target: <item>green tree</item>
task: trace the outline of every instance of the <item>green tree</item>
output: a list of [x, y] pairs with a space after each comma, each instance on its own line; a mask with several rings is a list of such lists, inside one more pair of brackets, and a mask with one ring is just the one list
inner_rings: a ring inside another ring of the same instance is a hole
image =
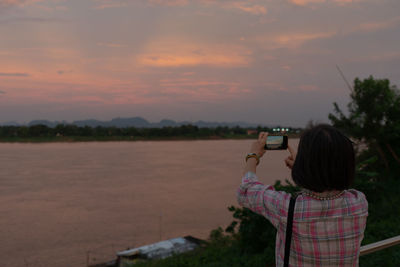
[[40, 125], [33, 125], [28, 128], [28, 130], [29, 136], [36, 137], [50, 136], [51, 134], [51, 128], [47, 127], [49, 126], [38, 124]]
[[371, 76], [361, 81], [358, 77], [354, 81], [354, 87], [350, 95], [351, 100], [348, 104], [348, 113], [347, 117], [335, 102], [334, 105], [334, 114], [329, 114], [329, 118], [334, 126], [341, 129], [353, 138], [363, 143], [368, 147], [367, 151], [370, 155], [375, 154], [379, 156], [380, 160], [379, 162], [384, 165], [386, 169], [399, 168], [400, 164], [400, 143], [397, 141], [400, 140], [400, 92], [395, 85], [391, 85], [389, 79], [375, 79]]

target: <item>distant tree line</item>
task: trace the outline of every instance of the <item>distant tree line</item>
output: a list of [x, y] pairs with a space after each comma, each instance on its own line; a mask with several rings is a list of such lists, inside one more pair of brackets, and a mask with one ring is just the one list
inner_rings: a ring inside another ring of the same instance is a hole
[[[190, 137], [195, 138], [218, 137], [225, 137], [242, 135], [245, 136], [249, 135], [248, 128], [243, 128], [238, 126], [234, 127], [223, 126], [225, 127], [205, 128], [192, 125], [184, 125], [177, 127], [149, 128], [143, 128], [129, 127], [125, 128], [111, 127], [105, 127], [101, 126], [93, 127], [86, 126], [82, 127], [70, 124], [60, 124], [55, 127], [49, 127], [45, 125], [21, 126], [0, 126], [0, 138], [18, 138], [47, 137], [111, 137], [152, 138], [175, 137]], [[272, 128], [258, 126], [249, 134], [253, 135], [261, 131], [272, 131]], [[290, 128], [291, 132], [296, 129]]]

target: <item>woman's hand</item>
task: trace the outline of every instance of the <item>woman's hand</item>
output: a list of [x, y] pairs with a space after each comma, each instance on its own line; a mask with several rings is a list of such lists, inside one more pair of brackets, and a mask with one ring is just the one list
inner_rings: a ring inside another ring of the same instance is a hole
[[[267, 132], [260, 132], [258, 139], [258, 140], [252, 143], [249, 153], [254, 153], [260, 158], [265, 154], [265, 150], [264, 148], [268, 134]], [[248, 172], [251, 172], [255, 173], [256, 171], [257, 162], [255, 158], [249, 158], [246, 162], [243, 173], [243, 175]]]
[[259, 135], [258, 140], [252, 143], [249, 154], [250, 153], [254, 153], [258, 155], [261, 158], [265, 153], [266, 152], [264, 148], [268, 134], [267, 132], [260, 132]]
[[286, 166], [290, 169], [292, 169], [294, 162], [296, 158], [297, 153], [294, 151], [290, 145], [288, 145], [288, 150], [290, 154], [285, 160], [285, 162]]

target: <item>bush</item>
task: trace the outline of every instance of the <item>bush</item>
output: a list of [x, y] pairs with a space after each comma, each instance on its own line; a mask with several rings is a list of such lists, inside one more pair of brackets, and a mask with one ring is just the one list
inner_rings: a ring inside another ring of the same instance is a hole
[[[276, 230], [268, 220], [246, 208], [240, 208], [232, 206], [227, 209], [233, 214], [234, 221], [224, 230], [220, 227], [211, 232], [207, 245], [188, 253], [161, 260], [150, 261], [145, 263], [136, 264], [133, 266], [152, 266], [156, 267], [163, 266], [249, 266], [274, 266], [275, 260], [275, 246]], [[374, 163], [375, 159], [371, 158], [357, 165], [357, 173], [354, 188], [364, 193], [369, 201], [369, 215], [362, 245], [368, 244], [392, 237], [400, 234], [400, 195], [397, 191], [400, 187], [400, 180], [395, 178], [395, 174], [381, 173], [366, 170], [366, 165]], [[360, 266], [400, 266], [400, 250], [398, 245], [384, 250], [360, 257]], [[283, 185], [278, 180], [274, 186], [278, 190], [294, 193], [300, 189], [291, 184]], [[385, 179], [379, 179], [375, 177], [386, 175]]]

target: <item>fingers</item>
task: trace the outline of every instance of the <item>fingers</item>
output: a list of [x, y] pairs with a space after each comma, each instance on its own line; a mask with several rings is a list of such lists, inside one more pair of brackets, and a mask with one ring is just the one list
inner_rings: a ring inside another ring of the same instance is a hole
[[292, 147], [288, 144], [288, 150], [291, 155], [292, 158], [294, 158], [296, 154]]
[[259, 136], [258, 140], [262, 143], [265, 144], [266, 142], [266, 140], [268, 136], [268, 132], [261, 132], [260, 131]]
[[285, 159], [285, 162], [286, 166], [290, 169], [292, 169], [294, 162], [294, 160], [289, 157]]
[[285, 159], [285, 161], [286, 165], [291, 164], [289, 165], [293, 165], [294, 161], [294, 160], [288, 157], [288, 158]]
[[288, 150], [290, 154], [285, 160], [285, 162], [286, 166], [290, 169], [292, 169], [296, 157], [296, 153], [290, 145], [288, 143]]
[[266, 132], [260, 132], [259, 135], [259, 139], [261, 139], [268, 135], [268, 133]]
[[285, 163], [288, 168], [289, 166], [289, 159], [288, 158], [284, 160]]

